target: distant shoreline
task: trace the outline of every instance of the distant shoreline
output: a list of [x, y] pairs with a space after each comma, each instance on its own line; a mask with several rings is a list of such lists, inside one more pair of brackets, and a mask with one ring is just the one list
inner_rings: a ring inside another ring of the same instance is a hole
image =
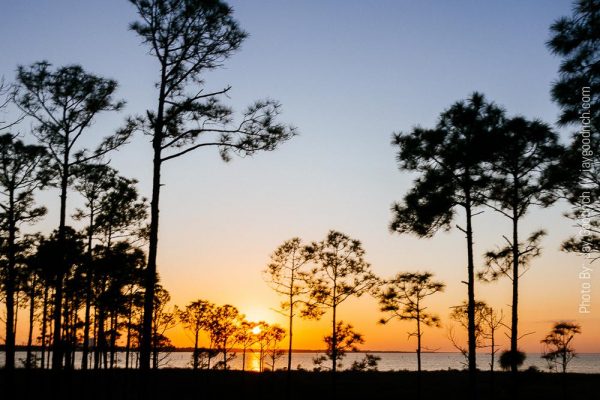
[[[417, 351], [387, 350], [359, 350], [352, 353], [367, 353], [410, 354], [415, 354]], [[291, 353], [325, 353], [326, 349], [294, 349]], [[176, 347], [167, 351], [176, 353], [181, 352], [193, 352], [194, 349], [190, 347]], [[422, 351], [422, 354], [461, 354], [460, 352], [452, 351]], [[577, 355], [600, 355], [600, 352], [578, 352]], [[16, 345], [16, 351], [22, 352], [27, 350], [27, 346], [23, 345]], [[37, 352], [41, 351], [41, 346], [32, 346], [32, 350]], [[228, 352], [242, 353], [244, 349], [232, 349]], [[124, 352], [126, 351], [124, 347], [117, 347], [116, 352]], [[526, 352], [526, 354], [543, 354], [540, 352]], [[0, 352], [4, 352], [4, 345], [0, 345]], [[255, 349], [247, 349], [246, 352], [258, 351]], [[484, 354], [489, 355], [489, 352], [479, 352], [476, 354]], [[82, 351], [82, 349], [78, 347], [77, 352]], [[47, 348], [46, 351], [50, 351], [52, 350]]]

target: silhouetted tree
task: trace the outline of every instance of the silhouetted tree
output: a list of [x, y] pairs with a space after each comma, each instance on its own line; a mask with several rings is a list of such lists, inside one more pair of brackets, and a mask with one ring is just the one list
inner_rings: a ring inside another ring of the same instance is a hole
[[332, 331], [329, 337], [332, 342], [331, 347], [332, 372], [336, 373], [336, 361], [338, 357], [337, 353], [339, 348], [337, 341], [339, 335], [336, 331], [340, 326], [337, 320], [337, 307], [350, 297], [359, 297], [370, 290], [377, 281], [364, 257], [365, 252], [360, 242], [340, 232], [331, 230], [323, 241], [313, 243], [306, 247], [307, 255], [316, 266], [312, 268], [306, 280], [309, 290], [310, 301], [315, 305], [315, 312], [321, 314], [330, 309], [332, 313], [331, 317]]
[[[277, 360], [284, 355], [284, 351], [279, 348], [279, 343], [284, 339], [286, 335], [286, 331], [281, 327], [277, 325], [270, 325], [266, 331], [264, 335], [261, 335], [261, 340], [265, 341], [265, 354], [266, 358], [270, 360], [270, 367], [271, 371], [275, 371], [275, 365]], [[262, 360], [261, 363], [262, 366]]]
[[[125, 104], [112, 98], [118, 84], [114, 81], [87, 73], [81, 66], [75, 65], [57, 68], [53, 71], [50, 63], [43, 61], [32, 64], [28, 67], [19, 66], [17, 72], [17, 86], [14, 97], [17, 106], [28, 116], [34, 120], [34, 134], [40, 143], [46, 147], [52, 158], [51, 167], [56, 176], [60, 190], [60, 216], [58, 237], [64, 247], [66, 222], [67, 189], [73, 176], [73, 167], [95, 160], [124, 144], [136, 126], [130, 121], [115, 133], [104, 138], [95, 150], [91, 151], [83, 148], [77, 148], [97, 115], [105, 111], [118, 111]], [[55, 297], [52, 364], [55, 369], [61, 369], [63, 352], [61, 338], [61, 304], [63, 297], [63, 269], [58, 269]]]
[[194, 351], [192, 357], [192, 364], [195, 371], [199, 366], [199, 336], [201, 331], [206, 329], [210, 321], [210, 316], [214, 311], [215, 305], [205, 300], [197, 300], [188, 304], [185, 309], [181, 310], [178, 316], [185, 329], [191, 332], [194, 338]]
[[[486, 311], [488, 306], [484, 301], [475, 301], [475, 344], [477, 348], [481, 348], [486, 347], [485, 341], [486, 337], [485, 331], [486, 327], [485, 322]], [[463, 328], [468, 331], [469, 323], [468, 308], [469, 310], [468, 302], [464, 301], [459, 305], [451, 307], [452, 310], [449, 316], [451, 320], [458, 323]], [[455, 331], [451, 325], [448, 329], [448, 337], [452, 344], [465, 358], [467, 367], [469, 360], [469, 346], [466, 347], [460, 343], [456, 336]]]
[[305, 283], [306, 277], [305, 266], [308, 261], [304, 246], [299, 238], [293, 238], [280, 245], [271, 256], [271, 261], [264, 272], [268, 282], [275, 292], [287, 299], [280, 305], [282, 313], [287, 312], [288, 322], [288, 361], [287, 359], [288, 377], [291, 370], [292, 364], [292, 348], [293, 326], [293, 319], [300, 307], [305, 308], [300, 312], [306, 315], [310, 313], [310, 307], [306, 308], [307, 303], [305, 297], [308, 293], [308, 289]]
[[[516, 351], [518, 347], [518, 317], [519, 279], [522, 275], [522, 269], [526, 269], [529, 265], [523, 265], [539, 254], [539, 241], [544, 234], [543, 231], [533, 233], [526, 243], [519, 243], [519, 224], [531, 206], [548, 207], [556, 198], [551, 194], [558, 186], [559, 180], [552, 178], [548, 171], [558, 165], [563, 149], [557, 142], [557, 136], [548, 125], [536, 120], [530, 121], [522, 117], [516, 117], [505, 121], [494, 142], [496, 147], [493, 157], [490, 161], [493, 174], [489, 195], [488, 205], [511, 221], [512, 233], [511, 238], [504, 237], [509, 246], [497, 252], [486, 253], [488, 267], [491, 261], [502, 264], [499, 268], [503, 274], [510, 276], [512, 283], [511, 326], [511, 351]], [[516, 372], [516, 365], [510, 369]]]
[[29, 369], [37, 367], [37, 357], [33, 352], [33, 335], [35, 323], [35, 317], [39, 304], [39, 298], [42, 291], [41, 285], [42, 281], [34, 264], [32, 261], [36, 247], [42, 236], [38, 234], [33, 235], [26, 235], [18, 244], [19, 251], [18, 264], [23, 265], [19, 270], [18, 285], [28, 298], [29, 304], [28, 332], [27, 338], [25, 364], [25, 368]]
[[[503, 322], [503, 310], [498, 311], [483, 301], [476, 301], [476, 344], [478, 348], [490, 348], [490, 369], [493, 373], [495, 362], [495, 356], [499, 350], [496, 343], [497, 330], [501, 327], [505, 326]], [[468, 326], [468, 318], [467, 314], [468, 306], [464, 301], [461, 305], [452, 307], [452, 311], [450, 315], [450, 319], [456, 322], [466, 330]], [[462, 353], [468, 363], [468, 349], [461, 345], [458, 341], [452, 328], [449, 329], [448, 336], [454, 347]]]
[[223, 356], [222, 361], [218, 363], [215, 367], [224, 369], [228, 369], [228, 362], [235, 357], [235, 354], [228, 355], [229, 351], [232, 349], [236, 342], [236, 335], [241, 322], [244, 320], [244, 315], [240, 313], [236, 307], [227, 304], [215, 307], [209, 317], [208, 326], [209, 335], [212, 343]]
[[242, 348], [242, 371], [245, 371], [246, 365], [246, 353], [253, 345], [259, 341], [259, 335], [262, 329], [262, 323], [251, 322], [245, 320], [241, 322], [241, 323], [236, 333], [235, 338], [236, 343]]
[[566, 240], [562, 246], [563, 251], [579, 253], [591, 261], [600, 258], [600, 164], [597, 159], [600, 152], [600, 94], [600, 69], [598, 45], [600, 34], [597, 28], [600, 15], [600, 0], [579, 0], [574, 2], [572, 16], [559, 18], [551, 27], [552, 38], [547, 43], [550, 50], [563, 59], [559, 71], [559, 78], [552, 86], [552, 98], [561, 108], [561, 113], [558, 123], [564, 126], [574, 125], [579, 130], [573, 134], [568, 150], [564, 155], [559, 166], [555, 172], [563, 179], [563, 196], [574, 206], [573, 210], [566, 214], [580, 229], [580, 233]]
[[[85, 262], [84, 237], [67, 225], [64, 230], [65, 234], [62, 240], [57, 229], [47, 238], [41, 238], [36, 252], [31, 261], [44, 276], [44, 281], [49, 281], [55, 297], [58, 291], [56, 275], [62, 275], [62, 284], [63, 300], [59, 306], [61, 315], [64, 322], [61, 326], [61, 340], [64, 340], [63, 347], [67, 367], [71, 367], [74, 359], [73, 348], [77, 327], [77, 313], [81, 305], [79, 293], [83, 293], [84, 288], [80, 279], [81, 266]], [[52, 348], [56, 347], [52, 340]], [[42, 332], [42, 339], [45, 333]], [[53, 306], [56, 307], [56, 301]]]
[[550, 363], [554, 363], [561, 366], [563, 373], [566, 373], [568, 364], [576, 355], [572, 343], [575, 335], [581, 333], [581, 329], [580, 324], [562, 321], [554, 323], [553, 327], [550, 333], [541, 341], [546, 347], [542, 356], [546, 360]]
[[433, 274], [428, 272], [418, 273], [400, 273], [393, 278], [385, 281], [385, 285], [383, 289], [379, 291], [376, 296], [379, 302], [380, 311], [388, 314], [388, 317], [380, 319], [380, 323], [384, 324], [394, 319], [415, 321], [417, 326], [415, 332], [409, 333], [409, 337], [417, 337], [417, 369], [420, 374], [421, 370], [421, 360], [422, 338], [423, 334], [422, 326], [440, 327], [440, 320], [438, 316], [427, 311], [428, 307], [423, 304], [425, 298], [439, 292], [443, 292], [445, 285], [441, 282], [432, 280]]
[[76, 191], [81, 194], [85, 202], [85, 207], [78, 209], [73, 217], [76, 220], [87, 220], [86, 234], [87, 240], [87, 245], [85, 269], [85, 301], [84, 322], [83, 345], [82, 350], [81, 369], [87, 369], [88, 365], [88, 360], [90, 336], [91, 312], [93, 297], [93, 243], [94, 237], [97, 232], [97, 226], [96, 219], [101, 210], [101, 198], [103, 194], [111, 188], [116, 175], [116, 171], [107, 165], [87, 163], [78, 166], [75, 174], [76, 178], [75, 182], [73, 186]]
[[153, 170], [148, 265], [140, 365], [142, 369], [149, 369], [151, 320], [154, 292], [158, 235], [159, 201], [161, 182], [161, 168], [163, 163], [203, 147], [217, 147], [223, 159], [227, 161], [232, 151], [244, 155], [251, 155], [260, 150], [274, 150], [278, 144], [294, 136], [294, 130], [276, 122], [276, 118], [280, 112], [280, 105], [272, 100], [259, 101], [249, 107], [237, 125], [232, 124], [233, 111], [218, 100], [229, 91], [229, 87], [213, 92], [204, 91], [204, 73], [220, 67], [240, 46], [247, 35], [232, 17], [232, 9], [222, 1], [182, 0], [131, 0], [141, 19], [131, 24], [131, 29], [137, 33], [150, 48], [150, 53], [158, 60], [160, 72], [156, 85], [158, 89], [158, 103], [155, 111], [147, 111], [145, 119], [145, 132], [152, 137], [153, 159]]
[[559, 78], [552, 86], [552, 99], [559, 104], [562, 112], [559, 120], [560, 124], [579, 123], [581, 118], [582, 88], [589, 88], [590, 98], [590, 108], [586, 110], [594, 121], [592, 125], [596, 127], [600, 126], [600, 71], [598, 43], [600, 39], [600, 33], [598, 29], [598, 22], [600, 18], [600, 0], [575, 0], [574, 3], [572, 16], [558, 18], [550, 28], [552, 36], [547, 43], [548, 48], [555, 54], [563, 58], [559, 71]]
[[430, 237], [440, 229], [450, 229], [457, 207], [464, 209], [466, 227], [457, 227], [466, 234], [467, 244], [468, 327], [468, 359], [471, 395], [474, 397], [476, 364], [475, 311], [475, 281], [472, 218], [477, 207], [484, 203], [484, 193], [489, 183], [489, 174], [486, 166], [493, 134], [499, 129], [504, 118], [504, 113], [499, 107], [487, 101], [482, 94], [473, 93], [468, 100], [458, 102], [442, 113], [434, 129], [415, 128], [409, 133], [398, 133], [393, 136], [392, 144], [399, 148], [397, 158], [400, 170], [420, 173], [410, 191], [406, 194], [402, 203], [394, 204], [392, 208], [394, 218], [390, 226], [391, 231], [401, 233], [413, 233], [420, 237]]
[[137, 180], [114, 175], [109, 187], [102, 195], [100, 199], [99, 208], [96, 220], [96, 230], [101, 236], [100, 238], [104, 245], [110, 248], [115, 240], [127, 240], [133, 243], [147, 240], [147, 229], [146, 225], [148, 213], [147, 214], [148, 207], [147, 200], [139, 195], [137, 187]]
[[341, 368], [342, 366], [341, 360], [345, 357], [346, 353], [350, 351], [357, 351], [358, 349], [357, 345], [364, 343], [363, 335], [355, 331], [352, 325], [346, 324], [342, 321], [338, 321], [334, 332], [335, 336], [329, 335], [325, 336], [324, 340], [326, 344], [326, 355], [317, 357], [313, 359], [317, 370], [322, 370], [322, 364], [328, 357], [332, 362], [332, 371], [335, 371], [335, 368]]
[[45, 208], [36, 206], [34, 198], [34, 192], [43, 187], [46, 182], [45, 166], [48, 160], [47, 154], [43, 147], [25, 144], [10, 134], [0, 135], [0, 234], [3, 238], [0, 242], [0, 258], [5, 258], [5, 262], [0, 263], [0, 272], [3, 278], [2, 284], [5, 296], [6, 314], [5, 360], [5, 368], [13, 369], [15, 365], [15, 305], [14, 301], [17, 289], [17, 259], [19, 255], [19, 243], [20, 227], [24, 224], [29, 224], [35, 222], [47, 212]]
[[484, 308], [482, 317], [483, 319], [482, 323], [484, 326], [484, 337], [489, 340], [490, 356], [491, 357], [490, 364], [490, 370], [494, 373], [495, 359], [495, 355], [499, 350], [496, 343], [496, 331], [501, 327], [505, 325], [503, 321], [504, 315], [502, 310], [498, 311], [490, 306]]
[[362, 360], [354, 361], [351, 366], [349, 370], [356, 371], [378, 371], [378, 363], [381, 359], [381, 357], [371, 354], [365, 354], [365, 356]]
[[164, 357], [160, 357], [160, 352], [167, 353], [172, 347], [170, 339], [164, 335], [169, 330], [177, 325], [177, 317], [178, 311], [176, 307], [170, 308], [167, 306], [171, 299], [169, 292], [160, 285], [157, 285], [156, 295], [154, 299], [155, 304], [153, 308], [153, 321], [152, 350], [153, 368], [157, 369]]

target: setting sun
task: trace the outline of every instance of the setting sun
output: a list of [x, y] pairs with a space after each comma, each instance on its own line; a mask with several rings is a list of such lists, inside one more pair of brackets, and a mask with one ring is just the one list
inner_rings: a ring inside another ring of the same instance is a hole
[[257, 335], [261, 333], [261, 328], [260, 326], [256, 326], [252, 328], [252, 333], [255, 335]]

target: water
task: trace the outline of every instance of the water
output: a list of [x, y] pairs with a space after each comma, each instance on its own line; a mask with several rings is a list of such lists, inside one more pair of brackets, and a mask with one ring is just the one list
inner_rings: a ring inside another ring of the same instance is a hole
[[[422, 369], [431, 371], [435, 370], [464, 369], [465, 358], [460, 353], [438, 353], [422, 353]], [[378, 364], [378, 370], [382, 371], [401, 370], [407, 370], [412, 371], [416, 370], [416, 355], [412, 353], [394, 353], [382, 352], [380, 353], [370, 353], [382, 358]], [[600, 373], [600, 353], [586, 353], [579, 355], [568, 364], [568, 372], [585, 373]], [[160, 354], [160, 360], [160, 368], [191, 368], [191, 352], [175, 352], [168, 354]], [[324, 353], [309, 352], [293, 353], [292, 369], [302, 368], [311, 371], [314, 367], [313, 358]], [[548, 371], [548, 365], [539, 353], [528, 353], [522, 370], [534, 366], [543, 371]], [[246, 352], [246, 370], [258, 371], [260, 367], [259, 353], [255, 352]], [[349, 368], [353, 362], [364, 358], [365, 353], [348, 353], [343, 360], [343, 369]], [[490, 355], [482, 353], [478, 353], [478, 365], [480, 369], [485, 370], [489, 369]], [[232, 361], [228, 365], [233, 369], [242, 369], [242, 353], [237, 353]], [[275, 362], [275, 369], [285, 368], [287, 364], [287, 354], [285, 354]], [[125, 366], [125, 353], [116, 353], [117, 364], [120, 368]], [[23, 364], [18, 360], [25, 360], [25, 352], [17, 352], [17, 365]], [[77, 353], [75, 364], [78, 369], [80, 365], [81, 353]], [[271, 368], [271, 361], [267, 359], [263, 362], [265, 368]], [[4, 365], [4, 354], [3, 351], [0, 355], [0, 365]], [[218, 356], [212, 359], [212, 364], [220, 361], [222, 357]], [[135, 354], [129, 364], [136, 366]], [[497, 359], [495, 368], [499, 369]], [[326, 367], [331, 364], [325, 363]]]

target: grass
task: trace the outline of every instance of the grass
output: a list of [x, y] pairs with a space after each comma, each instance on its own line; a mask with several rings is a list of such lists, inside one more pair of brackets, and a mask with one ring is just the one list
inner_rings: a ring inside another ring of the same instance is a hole
[[[16, 390], [16, 400], [78, 399], [168, 400], [207, 399], [286, 399], [286, 372], [257, 373], [236, 371], [197, 371], [177, 369], [163, 369], [143, 373], [133, 370], [63, 371], [59, 373], [43, 370], [17, 370], [10, 375], [7, 371], [0, 371], [0, 388], [7, 388], [7, 383]], [[565, 374], [534, 372], [523, 372], [517, 375], [518, 397], [513, 396], [513, 382], [510, 373], [478, 373], [478, 391], [480, 399], [545, 399], [595, 398], [600, 389], [600, 374]], [[339, 372], [336, 378], [335, 399], [417, 399], [416, 392], [417, 373], [407, 372]], [[423, 372], [421, 399], [466, 399], [467, 373], [459, 371]], [[319, 400], [333, 398], [332, 377], [329, 373], [293, 371], [292, 378], [291, 399]]]

